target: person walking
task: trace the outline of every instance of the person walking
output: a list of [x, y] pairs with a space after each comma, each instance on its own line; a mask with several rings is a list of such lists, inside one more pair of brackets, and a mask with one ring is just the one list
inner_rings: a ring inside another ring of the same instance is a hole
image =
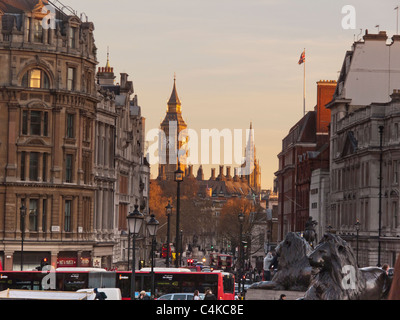
[[389, 270], [389, 265], [388, 264], [384, 264], [382, 267], [382, 268], [386, 273], [387, 275]]
[[196, 290], [194, 292], [193, 300], [201, 300], [200, 295], [199, 297], [199, 292], [200, 291]]
[[274, 261], [274, 256], [273, 256], [271, 251], [269, 251], [264, 259], [263, 270], [264, 268], [264, 280], [266, 281], [270, 281], [271, 279], [271, 273], [270, 269], [273, 259]]
[[95, 294], [95, 300], [105, 300], [107, 299], [107, 295], [103, 292], [99, 292], [97, 288], [93, 288], [95, 289], [93, 290]]
[[204, 300], [217, 300], [217, 299], [214, 294], [213, 294], [211, 289], [207, 289], [205, 295]]
[[148, 296], [144, 290], [142, 290], [139, 295], [138, 301], [139, 300], [150, 300], [150, 297]]

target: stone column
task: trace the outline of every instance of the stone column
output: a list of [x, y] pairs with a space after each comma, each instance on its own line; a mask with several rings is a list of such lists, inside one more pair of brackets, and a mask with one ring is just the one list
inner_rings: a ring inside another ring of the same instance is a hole
[[30, 152], [25, 152], [25, 181], [29, 181], [30, 179], [29, 172], [30, 156]]

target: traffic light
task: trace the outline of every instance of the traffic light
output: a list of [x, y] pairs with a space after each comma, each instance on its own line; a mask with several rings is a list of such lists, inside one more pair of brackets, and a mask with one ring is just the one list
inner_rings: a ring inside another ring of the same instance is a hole
[[193, 266], [193, 264], [194, 260], [192, 259], [187, 259], [187, 265], [189, 266]]
[[47, 266], [48, 264], [49, 266], [48, 260], [47, 258], [43, 258], [40, 263], [40, 266], [39, 266], [35, 268], [39, 271], [42, 271], [43, 267]]
[[213, 251], [214, 250], [214, 246], [212, 244], [211, 246], [211, 251]]

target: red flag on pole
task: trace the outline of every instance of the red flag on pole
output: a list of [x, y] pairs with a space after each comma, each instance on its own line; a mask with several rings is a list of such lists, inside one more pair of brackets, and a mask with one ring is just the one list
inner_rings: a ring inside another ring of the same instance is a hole
[[303, 51], [300, 57], [298, 64], [300, 65], [305, 62], [305, 51]]

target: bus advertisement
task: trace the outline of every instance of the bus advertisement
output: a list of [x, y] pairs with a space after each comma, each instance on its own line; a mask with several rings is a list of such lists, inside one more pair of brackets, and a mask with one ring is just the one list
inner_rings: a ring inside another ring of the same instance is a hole
[[[61, 272], [55, 269], [48, 271], [2, 271], [0, 274], [0, 291], [11, 289], [34, 290], [75, 291], [82, 289], [93, 288], [120, 288], [123, 300], [129, 300], [131, 293], [131, 271], [125, 271], [85, 270], [85, 268], [70, 268], [72, 270], [64, 270], [69, 268], [64, 268]], [[192, 272], [188, 269], [164, 268], [154, 268], [155, 284], [155, 294], [156, 298], [164, 294], [171, 293], [193, 293], [196, 289], [203, 294], [207, 289], [211, 289], [216, 296], [218, 300], [234, 300], [235, 292], [235, 282], [234, 275], [226, 272]], [[145, 269], [135, 272], [135, 281], [136, 295], [143, 290], [147, 292], [151, 292], [151, 272], [145, 268]]]

